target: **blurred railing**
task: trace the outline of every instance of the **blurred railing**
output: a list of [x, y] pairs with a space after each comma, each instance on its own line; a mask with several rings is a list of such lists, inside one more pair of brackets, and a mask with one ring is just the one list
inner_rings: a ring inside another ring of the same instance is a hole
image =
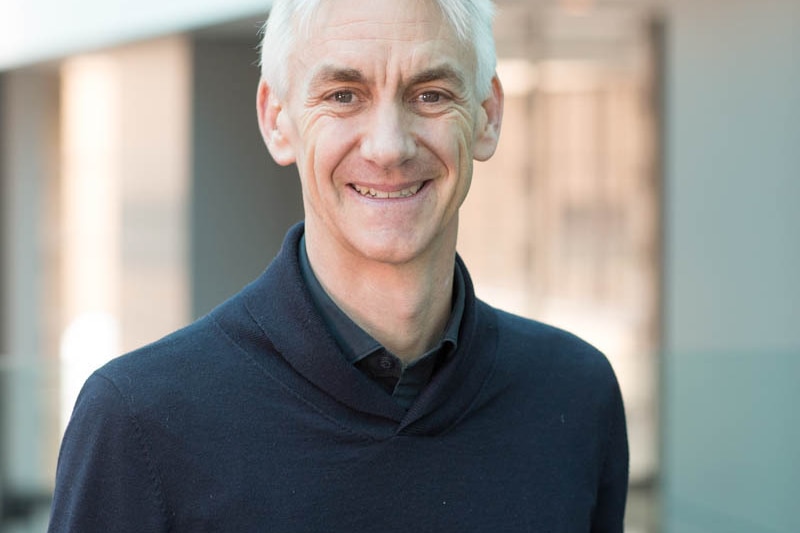
[[57, 392], [57, 371], [44, 364], [41, 359], [17, 357], [0, 354], [0, 533], [42, 533], [46, 532], [52, 495], [50, 485], [45, 478], [49, 477], [54, 459], [54, 444], [48, 440], [56, 439], [59, 432], [58, 423], [57, 403], [54, 399]]
[[16, 491], [11, 487], [7, 487], [2, 492], [0, 523], [0, 533], [42, 533], [46, 532], [51, 496], [50, 492], [38, 492]]

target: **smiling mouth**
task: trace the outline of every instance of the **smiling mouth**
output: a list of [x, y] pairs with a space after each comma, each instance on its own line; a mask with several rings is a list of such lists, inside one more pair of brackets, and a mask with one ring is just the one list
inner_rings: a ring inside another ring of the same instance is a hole
[[353, 184], [352, 183], [352, 188], [362, 196], [367, 198], [388, 199], [408, 198], [416, 195], [423, 186], [424, 186], [425, 182], [421, 182], [410, 187], [396, 191], [382, 191], [369, 187], [365, 187]]

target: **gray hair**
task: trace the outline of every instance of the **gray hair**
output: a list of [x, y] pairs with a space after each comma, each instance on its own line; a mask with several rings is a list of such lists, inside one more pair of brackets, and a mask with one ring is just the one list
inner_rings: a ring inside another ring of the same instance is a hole
[[[285, 97], [288, 91], [288, 62], [298, 35], [308, 29], [309, 21], [322, 0], [275, 0], [263, 30], [263, 37], [260, 49], [261, 77], [268, 82], [278, 96]], [[430, 0], [435, 2], [446, 20], [454, 31], [460, 43], [473, 49], [476, 57], [476, 90], [481, 99], [487, 98], [491, 91], [491, 81], [496, 69], [496, 54], [492, 26], [494, 14], [494, 6], [492, 0]]]

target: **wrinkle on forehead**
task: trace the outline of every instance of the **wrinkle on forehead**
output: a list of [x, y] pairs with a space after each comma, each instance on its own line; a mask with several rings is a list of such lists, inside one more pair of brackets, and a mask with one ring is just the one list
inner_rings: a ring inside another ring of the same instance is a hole
[[[401, 41], [413, 41], [423, 35], [452, 31], [437, 6], [431, 2], [416, 0], [398, 0], [389, 4], [390, 9], [382, 9], [371, 0], [357, 3], [336, 1], [322, 2], [310, 21], [311, 35], [319, 34], [320, 30], [331, 31], [335, 37], [339, 32], [345, 40], [358, 32], [366, 38], [387, 39]], [[438, 31], [431, 33], [431, 28]], [[380, 15], [383, 19], [375, 19]]]
[[[397, 42], [412, 42], [422, 39], [429, 40], [431, 36], [445, 34], [448, 29], [437, 22], [426, 22], [422, 21], [412, 22], [384, 22], [372, 20], [362, 21], [344, 21], [338, 24], [325, 26], [330, 40], [352, 40], [354, 35], [358, 35], [358, 39], [366, 39], [378, 41]], [[435, 33], [430, 29], [437, 29]]]

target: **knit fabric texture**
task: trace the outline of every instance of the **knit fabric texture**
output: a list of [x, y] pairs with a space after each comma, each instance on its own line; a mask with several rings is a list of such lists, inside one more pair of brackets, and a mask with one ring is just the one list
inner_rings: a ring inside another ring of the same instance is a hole
[[312, 532], [463, 532], [621, 533], [627, 489], [628, 453], [623, 405], [615, 376], [605, 356], [570, 333], [492, 308], [476, 298], [465, 266], [466, 303], [456, 351], [406, 411], [385, 390], [347, 362], [314, 306], [300, 274], [297, 246], [304, 228], [301, 223], [290, 230], [279, 254], [260, 277], [206, 316], [159, 341], [110, 362], [90, 376], [77, 401], [61, 447], [49, 532], [87, 533]]

